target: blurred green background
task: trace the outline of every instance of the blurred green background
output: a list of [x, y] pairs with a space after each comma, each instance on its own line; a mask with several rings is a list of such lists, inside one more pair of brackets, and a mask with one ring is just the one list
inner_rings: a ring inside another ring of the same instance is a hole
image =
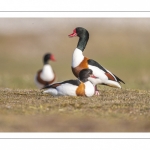
[[[109, 70], [123, 80], [126, 84], [121, 86], [126, 89], [139, 89], [150, 90], [150, 57], [150, 18], [0, 18], [0, 88], [27, 89], [36, 89], [34, 82], [34, 78], [36, 71], [42, 68], [43, 64], [42, 59], [44, 54], [49, 52], [53, 53], [57, 61], [55, 62], [50, 62], [57, 75], [57, 81], [62, 81], [68, 79], [75, 79], [71, 71], [71, 66], [72, 54], [78, 42], [78, 38], [69, 38], [68, 35], [72, 33], [73, 29], [80, 26], [86, 28], [89, 32], [90, 36], [89, 41], [84, 52], [84, 55], [90, 58], [94, 59], [107, 69]], [[106, 88], [108, 87], [101, 86], [101, 88]]]

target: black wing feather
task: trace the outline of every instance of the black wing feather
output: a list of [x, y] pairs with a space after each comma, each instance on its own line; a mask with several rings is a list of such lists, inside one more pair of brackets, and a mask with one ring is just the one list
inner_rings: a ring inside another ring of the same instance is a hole
[[68, 83], [78, 86], [79, 86], [81, 82], [78, 80], [67, 80], [63, 82], [60, 84]]
[[105, 72], [107, 72], [105, 68], [103, 67], [97, 62], [95, 60], [89, 59], [88, 62], [89, 65], [95, 66], [99, 68]]
[[74, 85], [79, 86], [81, 82], [78, 80], [66, 80], [66, 81], [54, 83], [55, 84], [48, 85], [42, 88], [43, 89], [51, 88], [55, 88], [60, 85], [62, 84], [69, 83]]
[[116, 78], [118, 82], [121, 82], [125, 84], [125, 82], [123, 81], [115, 75], [113, 74]]

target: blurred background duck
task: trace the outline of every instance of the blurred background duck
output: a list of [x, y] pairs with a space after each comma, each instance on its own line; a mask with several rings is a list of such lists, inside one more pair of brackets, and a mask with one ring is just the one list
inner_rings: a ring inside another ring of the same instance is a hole
[[35, 76], [35, 82], [36, 86], [40, 89], [46, 86], [47, 85], [54, 83], [54, 82], [56, 78], [56, 77], [55, 73], [53, 69], [49, 63], [50, 59], [52, 61], [56, 61], [54, 55], [50, 53], [46, 53], [43, 58], [43, 68], [38, 71], [37, 72]]

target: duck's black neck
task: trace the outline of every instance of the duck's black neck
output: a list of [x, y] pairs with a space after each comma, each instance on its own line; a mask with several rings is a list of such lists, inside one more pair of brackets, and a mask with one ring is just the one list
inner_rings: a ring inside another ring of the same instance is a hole
[[84, 83], [88, 81], [88, 79], [86, 78], [82, 79], [79, 79]]
[[43, 57], [43, 61], [44, 65], [45, 65], [49, 63], [51, 54], [48, 53], [44, 55], [46, 56]]
[[78, 45], [77, 43], [77, 48], [81, 50], [81, 51], [85, 51], [84, 50], [87, 44], [89, 38], [89, 34], [87, 34], [84, 36], [79, 38]]
[[49, 60], [45, 60], [43, 61], [44, 65], [49, 64]]

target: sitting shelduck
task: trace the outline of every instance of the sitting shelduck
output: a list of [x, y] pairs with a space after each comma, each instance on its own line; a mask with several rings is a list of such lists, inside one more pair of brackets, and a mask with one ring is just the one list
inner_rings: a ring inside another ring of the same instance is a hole
[[93, 96], [95, 92], [95, 88], [93, 84], [91, 83], [93, 83], [93, 79], [96, 78], [93, 74], [93, 71], [90, 69], [84, 69], [80, 71], [79, 75], [79, 79], [75, 80], [67, 80], [62, 82], [58, 82], [44, 87], [45, 88], [41, 88], [45, 90], [43, 93], [48, 93], [54, 96], [85, 96], [89, 97]]
[[44, 62], [43, 68], [36, 73], [35, 78], [35, 82], [36, 86], [40, 89], [46, 86], [47, 85], [54, 83], [54, 82], [56, 78], [56, 76], [50, 64], [49, 63], [50, 59], [51, 61], [55, 61], [54, 55], [50, 53], [48, 53], [44, 55], [43, 60], [43, 64]]

